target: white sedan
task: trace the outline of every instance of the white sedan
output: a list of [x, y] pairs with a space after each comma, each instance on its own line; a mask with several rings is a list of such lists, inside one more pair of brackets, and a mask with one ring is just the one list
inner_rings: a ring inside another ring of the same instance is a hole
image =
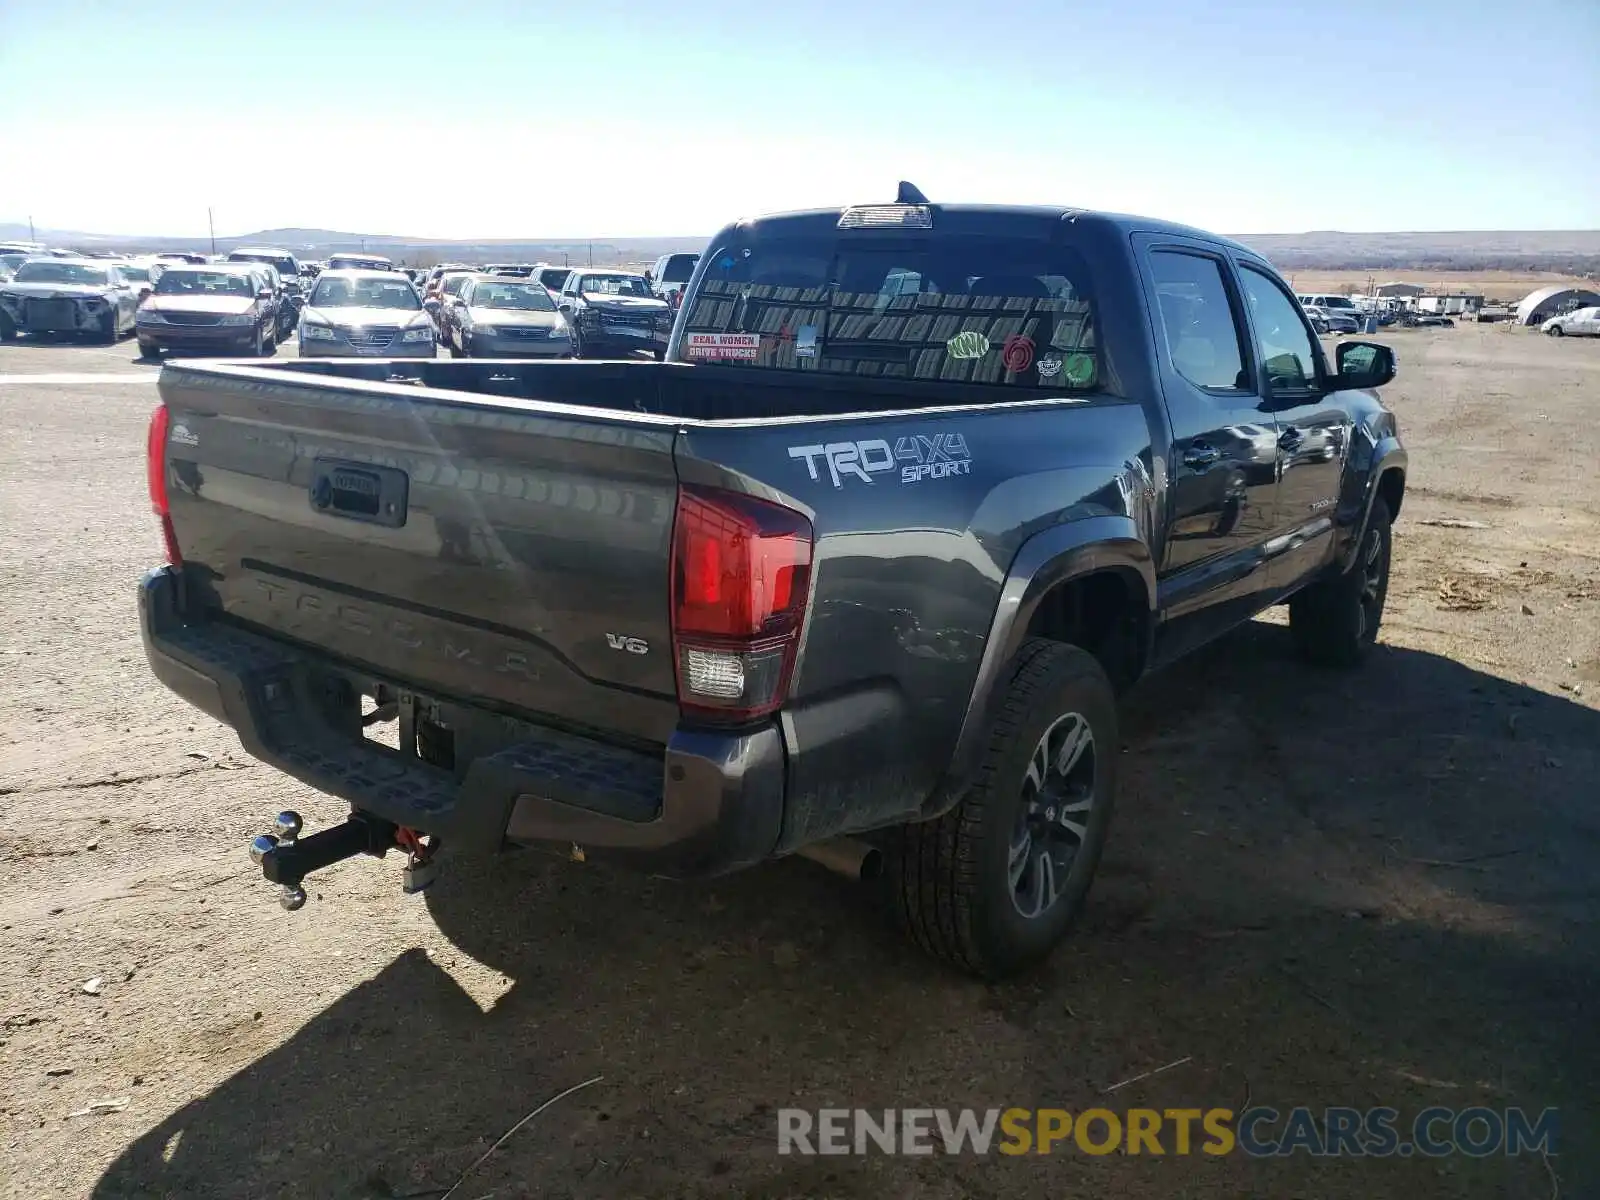
[[1580, 336], [1600, 336], [1600, 307], [1587, 307], [1559, 315], [1544, 322], [1542, 329], [1545, 334], [1558, 337], [1567, 335]]

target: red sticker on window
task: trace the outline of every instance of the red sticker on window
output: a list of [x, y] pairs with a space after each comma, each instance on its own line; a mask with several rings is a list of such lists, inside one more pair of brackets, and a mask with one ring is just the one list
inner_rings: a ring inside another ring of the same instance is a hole
[[1035, 352], [1035, 345], [1032, 339], [1024, 335], [1015, 334], [1007, 337], [1003, 343], [1002, 362], [1007, 371], [1016, 374], [1024, 373], [1032, 366]]

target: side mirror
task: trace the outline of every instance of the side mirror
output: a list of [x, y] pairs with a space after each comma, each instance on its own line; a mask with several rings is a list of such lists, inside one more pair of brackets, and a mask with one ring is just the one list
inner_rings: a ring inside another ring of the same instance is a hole
[[1345, 341], [1338, 344], [1335, 351], [1337, 374], [1334, 383], [1339, 389], [1369, 389], [1381, 387], [1396, 377], [1397, 367], [1392, 348], [1379, 343], [1362, 341]]

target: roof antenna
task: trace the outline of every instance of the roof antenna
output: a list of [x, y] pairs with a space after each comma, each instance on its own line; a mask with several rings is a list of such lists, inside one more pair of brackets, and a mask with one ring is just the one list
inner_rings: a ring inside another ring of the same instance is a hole
[[902, 180], [898, 185], [896, 203], [903, 205], [926, 205], [930, 203], [921, 191], [912, 183]]

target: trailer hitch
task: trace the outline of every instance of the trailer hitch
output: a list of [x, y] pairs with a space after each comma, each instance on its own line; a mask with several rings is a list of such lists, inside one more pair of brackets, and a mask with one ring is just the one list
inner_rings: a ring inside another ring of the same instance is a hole
[[[278, 813], [273, 824], [273, 832], [255, 837], [249, 848], [250, 858], [261, 867], [264, 878], [280, 887], [279, 903], [287, 910], [296, 911], [306, 903], [307, 896], [301, 882], [312, 872], [360, 854], [384, 857], [389, 849], [403, 845], [411, 852], [413, 860], [406, 877], [409, 889], [411, 874], [417, 868], [416, 853], [409, 850], [417, 835], [411, 834], [412, 844], [398, 840], [399, 828], [394, 824], [366, 813], [354, 812], [341, 824], [302, 838], [303, 819], [292, 810]], [[432, 867], [430, 853], [421, 865]]]

